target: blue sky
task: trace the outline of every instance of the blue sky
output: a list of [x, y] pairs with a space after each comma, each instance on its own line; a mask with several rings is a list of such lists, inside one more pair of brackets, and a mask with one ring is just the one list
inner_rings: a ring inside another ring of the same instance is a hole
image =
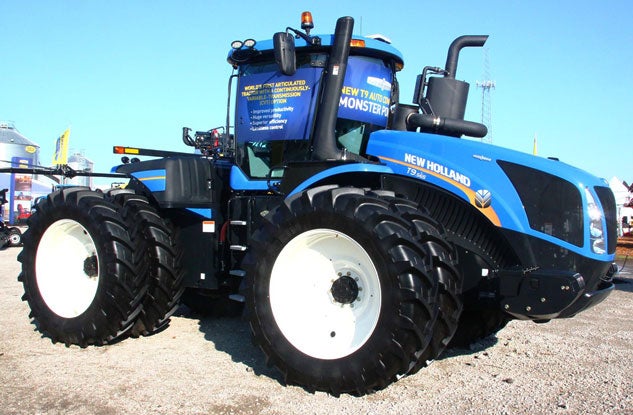
[[[112, 152], [113, 144], [183, 151], [190, 151], [179, 139], [183, 125], [201, 131], [225, 124], [228, 75], [232, 72], [225, 59], [232, 39], [266, 39], [287, 26], [298, 27], [301, 11], [312, 10], [316, 25], [314, 33], [331, 33], [337, 17], [349, 15], [355, 18], [355, 34], [381, 33], [389, 37], [405, 57], [405, 68], [399, 75], [402, 102], [411, 103], [416, 76], [425, 65], [444, 66], [448, 46], [455, 37], [465, 34], [488, 34], [489, 77], [497, 84], [492, 93], [492, 144], [531, 153], [535, 134], [538, 138], [538, 156], [553, 156], [602, 177], [633, 181], [633, 134], [627, 126], [633, 112], [633, 6], [628, 0], [612, 1], [449, 1], [344, 1], [292, 2], [247, 0], [239, 2], [199, 1], [47, 1], [1, 0], [0, 5], [0, 120], [12, 120], [21, 133], [40, 145], [42, 164], [50, 164], [56, 137], [71, 126], [70, 149], [81, 150], [95, 162], [95, 171], [107, 171], [120, 160]], [[456, 77], [471, 83], [466, 119], [481, 120], [481, 92], [474, 84], [484, 76], [484, 50], [472, 47], [462, 51]]]

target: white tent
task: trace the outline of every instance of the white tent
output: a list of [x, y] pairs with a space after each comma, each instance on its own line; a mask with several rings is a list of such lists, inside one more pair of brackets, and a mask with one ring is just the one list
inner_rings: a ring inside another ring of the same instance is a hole
[[[626, 222], [630, 224], [633, 220], [633, 208], [623, 206], [630, 203], [633, 197], [633, 196], [621, 180], [614, 176], [609, 182], [609, 186], [613, 192], [615, 197], [617, 210], [618, 230], [619, 236], [622, 236], [624, 232], [622, 219], [626, 216]], [[630, 228], [626, 231], [630, 232]]]

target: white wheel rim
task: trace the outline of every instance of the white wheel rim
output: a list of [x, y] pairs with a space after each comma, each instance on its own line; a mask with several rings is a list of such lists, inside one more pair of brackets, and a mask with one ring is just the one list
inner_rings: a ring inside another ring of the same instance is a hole
[[44, 232], [38, 246], [35, 264], [36, 279], [39, 291], [44, 301], [51, 311], [64, 318], [74, 318], [85, 312], [92, 302], [96, 294], [99, 281], [98, 256], [94, 241], [86, 229], [76, 221], [68, 219], [63, 219], [55, 222]]
[[[378, 322], [381, 306], [381, 288], [377, 271], [367, 251], [353, 239], [346, 234], [329, 229], [315, 229], [303, 233], [295, 237], [281, 250], [274, 264], [270, 280], [270, 303], [276, 323], [287, 340], [300, 351], [314, 358], [331, 360], [348, 356], [364, 345], [373, 332]], [[343, 302], [333, 294], [332, 288], [341, 281], [355, 281], [358, 295], [352, 301], [349, 297]]]
[[10, 234], [9, 239], [10, 243], [14, 245], [20, 242], [20, 240], [21, 236], [16, 234], [12, 234], [14, 233]]

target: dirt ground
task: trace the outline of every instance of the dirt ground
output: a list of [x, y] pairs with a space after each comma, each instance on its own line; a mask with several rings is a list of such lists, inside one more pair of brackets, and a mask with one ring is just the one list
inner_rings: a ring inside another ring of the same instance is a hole
[[618, 258], [625, 258], [628, 256], [633, 261], [633, 236], [629, 235], [619, 238], [617, 243], [616, 254]]
[[124, 340], [105, 347], [66, 347], [42, 337], [28, 318], [28, 305], [21, 300], [22, 288], [16, 279], [20, 269], [16, 257], [21, 248], [10, 248], [0, 251], [0, 388], [0, 413], [13, 414], [355, 414], [633, 414], [633, 265], [633, 260], [622, 270], [616, 288], [606, 301], [572, 319], [556, 320], [546, 324], [513, 321], [503, 330], [468, 349], [454, 349], [415, 375], [404, 378], [380, 392], [360, 398], [345, 395], [337, 398], [321, 393], [311, 394], [298, 387], [284, 385], [276, 370], [267, 367], [260, 352], [251, 344], [247, 324], [240, 319], [204, 319], [182, 306], [166, 330], [153, 336]]

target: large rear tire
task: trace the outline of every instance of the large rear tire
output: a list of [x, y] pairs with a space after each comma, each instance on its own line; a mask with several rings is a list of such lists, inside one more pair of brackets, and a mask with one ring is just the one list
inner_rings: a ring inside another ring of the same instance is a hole
[[148, 289], [143, 301], [141, 311], [129, 334], [133, 337], [152, 334], [162, 330], [168, 326], [171, 317], [178, 307], [181, 296], [183, 292], [182, 249], [177, 241], [176, 231], [169, 221], [161, 217], [158, 211], [151, 205], [146, 197], [136, 194], [133, 190], [119, 189], [108, 191], [108, 195], [120, 207], [123, 215], [134, 226], [129, 230], [137, 240], [142, 241], [137, 248], [142, 250], [148, 261], [147, 273]]
[[399, 212], [397, 202], [356, 188], [322, 187], [292, 197], [265, 217], [265, 223], [254, 236], [254, 247], [245, 260], [248, 278], [247, 303], [251, 328], [255, 341], [265, 353], [268, 363], [280, 368], [286, 382], [300, 385], [309, 390], [322, 390], [335, 395], [346, 393], [361, 395], [383, 388], [416, 366], [431, 342], [437, 314], [437, 299], [440, 283], [437, 273], [438, 257], [432, 257], [416, 239], [414, 225]]
[[27, 301], [31, 309], [30, 314], [39, 330], [50, 337], [53, 342], [62, 342], [68, 345], [74, 344], [84, 347], [92, 344], [99, 345], [112, 342], [131, 328], [141, 310], [142, 299], [147, 289], [144, 256], [135, 251], [136, 240], [132, 239], [127, 230], [131, 225], [118, 213], [118, 207], [105, 199], [103, 193], [92, 191], [86, 188], [70, 188], [54, 192], [36, 206], [36, 211], [30, 218], [28, 230], [24, 234], [24, 248], [17, 258], [22, 264], [22, 272], [17, 279], [23, 283], [24, 291], [23, 300]]

